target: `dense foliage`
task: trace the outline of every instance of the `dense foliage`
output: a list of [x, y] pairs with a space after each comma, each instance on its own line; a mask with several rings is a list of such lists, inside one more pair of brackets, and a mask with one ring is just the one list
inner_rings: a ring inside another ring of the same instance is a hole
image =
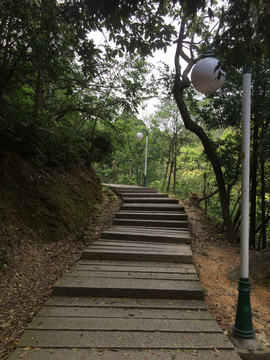
[[1, 46], [0, 59], [0, 138], [2, 150], [17, 152], [53, 166], [65, 165], [83, 160], [87, 162], [101, 161], [111, 153], [110, 138], [97, 131], [97, 123], [102, 122], [112, 122], [125, 109], [136, 110], [142, 97], [151, 91], [151, 86], [145, 78], [149, 70], [143, 58], [134, 56], [115, 58], [116, 52], [108, 44], [98, 49], [89, 35], [96, 26], [89, 16], [88, 10], [81, 4], [70, 2], [57, 2], [53, 0], [31, 1], [33, 0], [15, 1], [3, 0], [0, 5], [0, 42]]

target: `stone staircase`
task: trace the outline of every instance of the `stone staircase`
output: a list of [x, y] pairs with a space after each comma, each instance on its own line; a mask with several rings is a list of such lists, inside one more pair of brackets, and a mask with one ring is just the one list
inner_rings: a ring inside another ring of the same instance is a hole
[[192, 252], [190, 246], [191, 240], [186, 213], [176, 199], [172, 199], [149, 188], [126, 186], [110, 185], [123, 199], [123, 203], [111, 227], [103, 232], [100, 239], [83, 252], [78, 264], [54, 285], [53, 295], [31, 323], [19, 342], [17, 350], [11, 355], [10, 360], [22, 359], [31, 360], [70, 360], [91, 359], [116, 360], [120, 359], [141, 360], [169, 360], [208, 359], [233, 360], [240, 359], [229, 340], [209, 313], [204, 304], [204, 293], [193, 265]]

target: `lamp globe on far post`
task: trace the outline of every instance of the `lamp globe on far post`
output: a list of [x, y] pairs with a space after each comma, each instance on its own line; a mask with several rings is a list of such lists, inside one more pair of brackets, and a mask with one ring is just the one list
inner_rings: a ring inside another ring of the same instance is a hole
[[143, 139], [143, 133], [139, 132], [138, 132], [136, 136], [138, 140], [139, 139]]

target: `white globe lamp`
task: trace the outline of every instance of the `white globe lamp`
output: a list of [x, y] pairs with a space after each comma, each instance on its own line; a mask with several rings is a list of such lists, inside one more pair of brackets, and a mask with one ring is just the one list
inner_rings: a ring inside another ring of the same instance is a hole
[[194, 66], [191, 73], [191, 81], [195, 89], [200, 92], [204, 94], [210, 94], [220, 89], [224, 82], [226, 74], [219, 65], [219, 60], [213, 57], [205, 57], [197, 62]]
[[137, 138], [138, 139], [143, 139], [143, 133], [139, 132], [139, 134], [138, 132], [136, 136]]

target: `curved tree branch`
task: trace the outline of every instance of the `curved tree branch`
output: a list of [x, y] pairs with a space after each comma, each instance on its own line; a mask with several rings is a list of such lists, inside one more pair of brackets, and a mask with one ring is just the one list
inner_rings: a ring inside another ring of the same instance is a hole
[[174, 96], [178, 107], [182, 116], [183, 121], [186, 128], [198, 136], [202, 143], [205, 151], [212, 165], [216, 178], [224, 222], [227, 229], [227, 239], [232, 242], [236, 240], [236, 231], [230, 215], [228, 200], [223, 173], [219, 161], [219, 159], [211, 141], [210, 140], [202, 127], [192, 120], [184, 99], [184, 90], [190, 85], [190, 81], [188, 77], [188, 74], [193, 65], [194, 61], [191, 49], [191, 57], [182, 75], [181, 73], [180, 58], [181, 56], [184, 30], [186, 25], [185, 19], [183, 19], [180, 28], [179, 35], [175, 57], [175, 68], [176, 70], [174, 86]]

